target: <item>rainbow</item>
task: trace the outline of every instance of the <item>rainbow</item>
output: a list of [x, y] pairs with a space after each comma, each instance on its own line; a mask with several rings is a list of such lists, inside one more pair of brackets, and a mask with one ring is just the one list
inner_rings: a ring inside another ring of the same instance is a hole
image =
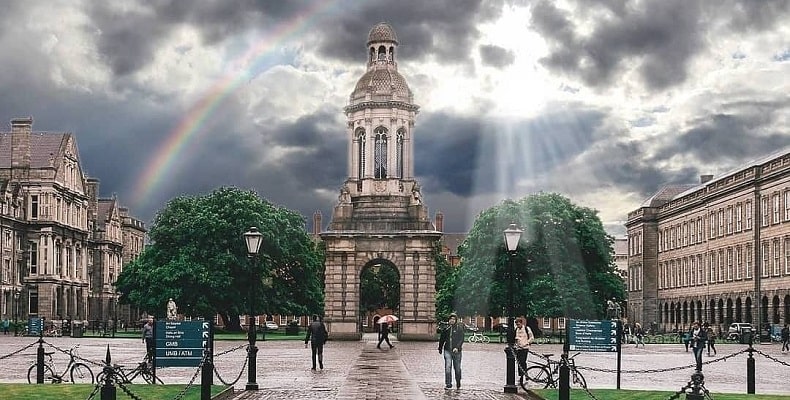
[[336, 0], [319, 0], [292, 18], [277, 25], [266, 38], [252, 46], [241, 56], [234, 60], [230, 65], [238, 65], [244, 67], [227, 73], [211, 85], [198, 101], [194, 103], [172, 131], [168, 133], [163, 143], [148, 162], [143, 172], [134, 183], [133, 203], [137, 209], [148, 205], [152, 194], [161, 187], [166, 178], [174, 176], [177, 171], [175, 164], [179, 157], [190, 144], [204, 132], [203, 128], [209, 119], [226, 98], [251, 78], [250, 71], [254, 71], [265, 59], [265, 57], [281, 43], [306, 29], [315, 19], [325, 13]]

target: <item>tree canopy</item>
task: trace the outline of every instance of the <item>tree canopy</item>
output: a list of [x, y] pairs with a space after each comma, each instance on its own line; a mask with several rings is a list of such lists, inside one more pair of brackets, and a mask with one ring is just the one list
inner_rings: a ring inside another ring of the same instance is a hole
[[[496, 316], [504, 316], [508, 301], [509, 282], [513, 282], [514, 313], [534, 317], [602, 318], [605, 314], [606, 299], [624, 300], [625, 294], [622, 279], [616, 272], [613, 260], [613, 238], [607, 235], [595, 210], [574, 205], [570, 200], [558, 194], [540, 193], [517, 200], [508, 200], [481, 213], [477, 218], [471, 231], [459, 249], [461, 263], [457, 270], [444, 280], [444, 285], [438, 292], [438, 299], [447, 303], [451, 301], [455, 310], [466, 315], [474, 314]], [[512, 256], [508, 253], [502, 232], [512, 223], [523, 230], [517, 250]], [[512, 260], [512, 277], [507, 273]]]
[[[225, 186], [203, 196], [173, 198], [157, 215], [148, 233], [151, 242], [137, 259], [127, 265], [117, 279], [117, 289], [121, 293], [120, 302], [133, 305], [154, 315], [163, 315], [165, 302], [172, 297], [178, 304], [180, 312], [188, 315], [208, 317], [220, 313], [230, 329], [239, 327], [238, 315], [252, 312], [256, 315], [265, 313], [272, 314], [303, 315], [320, 312], [323, 308], [323, 254], [306, 232], [304, 217], [292, 211], [273, 205], [253, 192]], [[264, 236], [257, 258], [249, 258], [242, 234], [253, 226]]]
[[388, 264], [383, 264], [379, 266], [372, 266], [364, 269], [361, 274], [360, 295], [360, 310], [364, 312], [369, 312], [381, 308], [388, 308], [394, 310], [398, 310], [400, 301], [400, 277], [396, 268]]

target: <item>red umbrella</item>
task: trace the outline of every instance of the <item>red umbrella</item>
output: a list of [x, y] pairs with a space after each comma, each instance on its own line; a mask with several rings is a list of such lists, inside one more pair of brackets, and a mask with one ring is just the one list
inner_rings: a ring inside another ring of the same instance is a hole
[[396, 322], [398, 319], [399, 318], [393, 315], [386, 315], [381, 317], [380, 317], [378, 321], [379, 324], [392, 323]]

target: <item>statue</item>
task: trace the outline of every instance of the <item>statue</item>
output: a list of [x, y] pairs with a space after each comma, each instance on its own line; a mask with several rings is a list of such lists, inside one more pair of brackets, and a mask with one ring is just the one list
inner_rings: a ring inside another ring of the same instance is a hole
[[341, 189], [340, 194], [338, 199], [340, 204], [349, 204], [351, 203], [351, 199], [350, 192], [346, 184], [344, 184]]
[[411, 204], [413, 205], [417, 205], [421, 204], [421, 195], [420, 188], [419, 184], [415, 184], [412, 189], [412, 199]]
[[168, 302], [167, 303], [167, 319], [170, 320], [176, 320], [177, 318], [177, 308], [176, 304], [172, 298], [169, 298]]

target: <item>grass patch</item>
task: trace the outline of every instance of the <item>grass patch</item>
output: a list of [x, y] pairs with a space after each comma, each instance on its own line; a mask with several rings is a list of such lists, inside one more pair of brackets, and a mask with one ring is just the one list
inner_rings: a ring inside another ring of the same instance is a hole
[[[666, 400], [675, 392], [665, 391], [647, 391], [627, 390], [605, 389], [593, 389], [589, 391], [598, 399], [603, 400]], [[790, 396], [757, 394], [752, 395], [736, 393], [711, 393], [712, 397], [717, 400], [789, 400]], [[540, 390], [533, 390], [535, 393], [548, 400], [558, 400], [559, 396], [557, 389], [542, 389]], [[573, 400], [589, 400], [589, 396], [582, 390], [572, 389], [570, 399]], [[680, 398], [684, 399], [686, 395], [681, 395]]]
[[[0, 384], [0, 391], [3, 399], [28, 400], [73, 399], [86, 399], [94, 389], [94, 385], [66, 384], [44, 384], [40, 385], [30, 384]], [[182, 391], [185, 385], [156, 385], [134, 384], [126, 386], [132, 393], [144, 399], [172, 399]], [[200, 385], [190, 387], [183, 399], [190, 400], [200, 400]], [[212, 390], [212, 396], [219, 394], [226, 386], [213, 385]], [[126, 399], [130, 398], [117, 386], [117, 399]], [[98, 392], [95, 399], [100, 397]]]

